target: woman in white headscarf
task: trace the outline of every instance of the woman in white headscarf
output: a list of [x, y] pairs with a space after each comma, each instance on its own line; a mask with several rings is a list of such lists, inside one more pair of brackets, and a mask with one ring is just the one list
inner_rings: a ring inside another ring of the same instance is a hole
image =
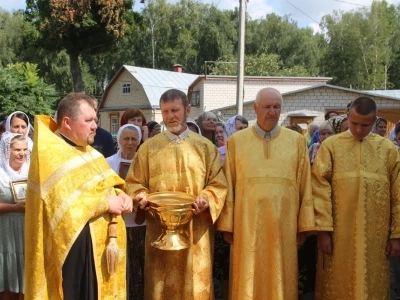
[[10, 182], [16, 180], [26, 180], [28, 176], [29, 166], [29, 152], [26, 138], [23, 135], [6, 132], [2, 135], [0, 143], [0, 271], [0, 299], [23, 299], [24, 289], [24, 224], [25, 202], [21, 201], [16, 202], [13, 195]]
[[[225, 138], [225, 142], [230, 136], [236, 132], [244, 129], [248, 127], [248, 120], [244, 117], [241, 115], [235, 115], [228, 120], [225, 125], [225, 134], [226, 132]], [[218, 149], [220, 156], [222, 162], [224, 162], [226, 153], [226, 147], [224, 146], [220, 146], [222, 147], [218, 147]]]
[[[144, 299], [144, 242], [146, 229], [144, 220], [139, 220], [135, 212], [123, 215], [127, 232], [127, 289], [127, 299]], [[141, 128], [133, 124], [126, 124], [121, 126], [117, 133], [118, 151], [115, 155], [106, 158], [112, 169], [125, 179], [127, 171], [135, 155], [142, 138]]]
[[21, 134], [27, 138], [28, 146], [29, 150], [32, 151], [33, 143], [33, 141], [28, 137], [31, 127], [32, 127], [29, 120], [28, 115], [21, 111], [15, 111], [9, 115], [6, 121], [6, 131], [14, 133], [18, 133]]

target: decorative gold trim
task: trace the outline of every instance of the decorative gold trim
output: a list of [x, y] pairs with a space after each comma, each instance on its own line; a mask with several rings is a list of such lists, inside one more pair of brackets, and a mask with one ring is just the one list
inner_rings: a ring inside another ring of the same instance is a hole
[[71, 171], [84, 165], [91, 161], [97, 159], [103, 155], [94, 149], [91, 149], [91, 151], [86, 153], [81, 156], [76, 156], [62, 164], [49, 178], [47, 178], [41, 187], [42, 197], [46, 198], [47, 194], [53, 186]]
[[[52, 233], [56, 227], [59, 223], [62, 217], [72, 204], [73, 203], [85, 192], [90, 189], [101, 181], [103, 180], [103, 176], [99, 175], [97, 175], [83, 185], [78, 188], [74, 191], [71, 194], [63, 203], [58, 209], [58, 210], [54, 212], [53, 217], [50, 222], [50, 230]], [[111, 168], [104, 173], [105, 178], [106, 177], [111, 176], [114, 172]], [[105, 193], [103, 196], [107, 196]]]

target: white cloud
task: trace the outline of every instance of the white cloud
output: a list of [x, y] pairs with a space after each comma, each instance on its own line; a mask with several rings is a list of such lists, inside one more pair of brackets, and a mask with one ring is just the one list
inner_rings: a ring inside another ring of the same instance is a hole
[[270, 5], [264, 0], [250, 0], [248, 4], [247, 5], [247, 10], [252, 19], [256, 19], [263, 18], [268, 14], [274, 12], [274, 8]]

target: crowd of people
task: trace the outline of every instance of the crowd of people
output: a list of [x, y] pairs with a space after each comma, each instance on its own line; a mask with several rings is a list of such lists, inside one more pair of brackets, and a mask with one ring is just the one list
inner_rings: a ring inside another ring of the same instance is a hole
[[[367, 97], [359, 97], [349, 104], [344, 114], [328, 110], [324, 122], [309, 124], [305, 133], [298, 124], [283, 127], [278, 124], [283, 103], [281, 94], [274, 88], [264, 88], [258, 92], [254, 104], [256, 122], [252, 127], [243, 115], [235, 115], [224, 123], [212, 112], [204, 112], [194, 120], [188, 119], [191, 109], [186, 94], [176, 89], [167, 90], [159, 100], [165, 131], [156, 121], [147, 121], [142, 111], [133, 107], [123, 114], [115, 142], [111, 134], [97, 125], [97, 100], [89, 95], [72, 93], [61, 100], [55, 116], [35, 116], [34, 130], [26, 114], [20, 111], [14, 112], [1, 124], [0, 157], [0, 300], [23, 299], [161, 299], [298, 299], [308, 292], [315, 292], [315, 299], [390, 299], [390, 279], [392, 273], [394, 295], [399, 292], [400, 276], [400, 122], [387, 134], [388, 120], [377, 116], [376, 102]], [[150, 245], [163, 229], [148, 213], [148, 195], [162, 191], [178, 191], [193, 194], [196, 200], [192, 205], [193, 217], [188, 226], [189, 248], [181, 250], [161, 250]], [[26, 183], [27, 189], [26, 198], [17, 196], [16, 186]]]

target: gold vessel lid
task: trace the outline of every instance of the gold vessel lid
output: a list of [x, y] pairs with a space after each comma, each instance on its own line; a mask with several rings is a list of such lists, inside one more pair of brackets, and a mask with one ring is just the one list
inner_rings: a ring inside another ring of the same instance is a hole
[[147, 196], [147, 200], [149, 201], [150, 205], [150, 206], [161, 207], [172, 207], [177, 208], [186, 206], [190, 205], [195, 202], [196, 197], [190, 194], [182, 192], [166, 191], [162, 192], [158, 192], [152, 193]]

